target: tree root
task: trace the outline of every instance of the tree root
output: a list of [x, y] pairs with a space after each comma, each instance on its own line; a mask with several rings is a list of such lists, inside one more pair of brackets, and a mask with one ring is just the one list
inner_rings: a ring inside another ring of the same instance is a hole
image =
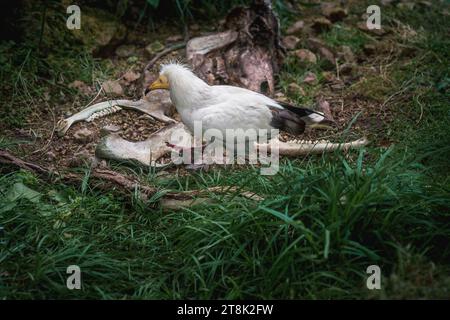
[[[224, 193], [238, 193], [242, 196], [260, 202], [263, 198], [251, 192], [245, 191], [240, 191], [239, 188], [232, 186], [219, 186], [217, 187], [212, 187], [200, 190], [195, 190], [175, 192], [170, 191], [162, 195], [161, 200], [161, 204], [163, 208], [172, 210], [195, 205], [210, 200], [207, 198], [199, 198], [198, 196], [204, 195], [209, 192]], [[128, 194], [138, 191], [142, 200], [146, 200], [159, 190], [155, 187], [146, 185], [142, 183], [137, 179], [111, 170], [97, 168], [93, 168], [89, 177], [104, 183], [97, 185], [100, 189], [107, 191], [111, 191], [111, 186], [117, 186], [123, 193]], [[84, 175], [71, 172], [67, 172], [63, 173], [54, 171], [44, 167], [21, 159], [17, 157], [5, 150], [0, 149], [0, 164], [19, 168], [36, 174], [43, 179], [52, 182], [58, 180], [71, 185], [80, 185], [85, 178]]]

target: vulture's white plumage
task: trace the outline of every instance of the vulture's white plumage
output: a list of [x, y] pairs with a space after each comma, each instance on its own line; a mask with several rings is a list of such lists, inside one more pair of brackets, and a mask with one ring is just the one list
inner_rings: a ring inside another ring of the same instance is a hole
[[225, 129], [268, 129], [278, 129], [295, 134], [303, 133], [306, 126], [317, 127], [326, 127], [331, 122], [324, 118], [323, 114], [309, 109], [297, 107], [276, 101], [259, 93], [247, 89], [224, 85], [209, 85], [194, 74], [188, 67], [175, 63], [171, 63], [162, 66], [158, 79], [150, 85], [147, 90], [164, 89], [170, 90], [170, 96], [172, 101], [181, 117], [182, 121], [190, 130], [194, 131], [194, 121], [201, 121], [203, 130], [212, 129], [219, 129], [225, 134]]

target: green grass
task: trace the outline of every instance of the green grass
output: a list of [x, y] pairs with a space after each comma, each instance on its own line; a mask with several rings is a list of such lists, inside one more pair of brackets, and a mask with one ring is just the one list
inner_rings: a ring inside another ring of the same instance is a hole
[[[3, 176], [0, 181], [1, 187], [0, 210], [4, 232], [0, 256], [1, 264], [9, 275], [1, 278], [2, 295], [6, 297], [27, 298], [252, 298], [355, 298], [369, 294], [364, 288], [365, 270], [368, 265], [378, 264], [386, 276], [396, 267], [397, 251], [412, 250], [417, 255], [425, 254], [435, 262], [449, 263], [450, 249], [435, 246], [447, 239], [450, 229], [448, 209], [450, 196], [448, 188], [430, 184], [424, 168], [416, 163], [400, 162], [391, 150], [383, 152], [376, 163], [369, 165], [362, 163], [366, 151], [362, 150], [351, 163], [338, 155], [304, 161], [284, 161], [279, 174], [273, 177], [262, 177], [257, 170], [250, 169], [246, 172], [218, 171], [212, 174], [199, 174], [169, 181], [161, 188], [180, 189], [216, 185], [239, 185], [266, 196], [266, 200], [259, 204], [236, 197], [211, 196], [215, 203], [177, 212], [166, 212], [136, 203], [131, 204], [112, 194], [100, 193], [92, 186], [80, 193], [77, 189], [44, 184], [32, 176], [19, 172]], [[83, 276], [83, 291], [71, 292], [65, 288], [65, 269], [72, 264], [80, 265]], [[439, 287], [429, 297], [441, 297], [445, 290]]]
[[[450, 283], [450, 249], [448, 245], [450, 232], [449, 127], [448, 85], [449, 41], [443, 26], [448, 24], [437, 8], [424, 12], [392, 11], [385, 19], [388, 24], [394, 17], [417, 29], [423, 24], [425, 38], [405, 40], [403, 44], [414, 46], [417, 51], [413, 58], [399, 61], [390, 71], [391, 84], [384, 87], [382, 94], [371, 81], [349, 90], [359, 90], [375, 101], [386, 98], [408, 85], [388, 106], [395, 116], [389, 128], [394, 145], [389, 149], [372, 146], [344, 155], [337, 153], [300, 159], [282, 159], [279, 173], [274, 176], [261, 176], [257, 168], [223, 169], [180, 176], [159, 176], [142, 168], [126, 167], [142, 179], [159, 187], [160, 191], [147, 202], [123, 197], [113, 191], [101, 191], [88, 179], [79, 187], [45, 182], [28, 173], [1, 167], [0, 183], [0, 298], [12, 299], [65, 298], [144, 299], [167, 298], [296, 298], [317, 299], [340, 298], [448, 298]], [[42, 58], [33, 51], [29, 55], [10, 44], [9, 52], [0, 68], [1, 75], [29, 84], [29, 91], [40, 97], [43, 91], [74, 93], [56, 81], [60, 76], [89, 81], [108, 72], [108, 65], [82, 54], [66, 57], [67, 51], [56, 53], [47, 75], [41, 67]], [[189, 190], [219, 185], [234, 185], [261, 195], [266, 199], [259, 203], [233, 194], [210, 194], [211, 203], [172, 212], [158, 208], [158, 200], [166, 190]], [[281, 88], [300, 79], [306, 71], [320, 72], [323, 66], [302, 66], [288, 59], [279, 81]], [[382, 270], [382, 291], [371, 291], [366, 288], [366, 268], [374, 263]], [[66, 289], [66, 267], [79, 264], [82, 272], [82, 291]], [[324, 37], [359, 48], [363, 43], [359, 35], [333, 30]], [[26, 111], [29, 106], [21, 102], [29, 98], [23, 90], [16, 90], [12, 101]], [[0, 136], [0, 148], [14, 149], [19, 142]], [[295, 97], [299, 103], [310, 103], [319, 85], [307, 92], [307, 97]], [[16, 117], [0, 115], [14, 126]]]
[[340, 23], [337, 23], [333, 25], [332, 29], [324, 34], [323, 37], [324, 41], [333, 48], [345, 45], [349, 46], [356, 54], [361, 51], [364, 45], [371, 42], [371, 37], [370, 37], [362, 31], [354, 27], [344, 25]]

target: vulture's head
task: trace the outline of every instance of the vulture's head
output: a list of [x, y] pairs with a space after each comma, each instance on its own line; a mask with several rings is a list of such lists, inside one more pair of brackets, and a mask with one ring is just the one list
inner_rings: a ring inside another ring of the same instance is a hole
[[152, 83], [148, 86], [145, 93], [147, 93], [152, 90], [161, 89], [171, 90], [177, 87], [190, 87], [195, 90], [195, 84], [204, 85], [205, 83], [199, 78], [186, 66], [182, 64], [178, 63], [169, 63], [162, 65], [158, 78]]

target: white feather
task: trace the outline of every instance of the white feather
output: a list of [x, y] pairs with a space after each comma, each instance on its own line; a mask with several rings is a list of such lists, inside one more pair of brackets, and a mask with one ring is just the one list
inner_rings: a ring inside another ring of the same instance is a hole
[[[225, 135], [225, 129], [272, 129], [270, 124], [272, 119], [272, 113], [268, 106], [283, 109], [276, 101], [259, 93], [246, 89], [237, 87], [221, 85], [211, 86], [199, 78], [187, 67], [183, 65], [175, 63], [171, 63], [162, 66], [160, 74], [166, 76], [169, 83], [171, 99], [180, 115], [182, 120], [191, 131], [193, 131], [194, 121], [202, 121], [202, 125], [203, 131], [210, 129], [220, 129]], [[310, 119], [314, 122], [318, 122], [324, 119], [318, 114]]]

